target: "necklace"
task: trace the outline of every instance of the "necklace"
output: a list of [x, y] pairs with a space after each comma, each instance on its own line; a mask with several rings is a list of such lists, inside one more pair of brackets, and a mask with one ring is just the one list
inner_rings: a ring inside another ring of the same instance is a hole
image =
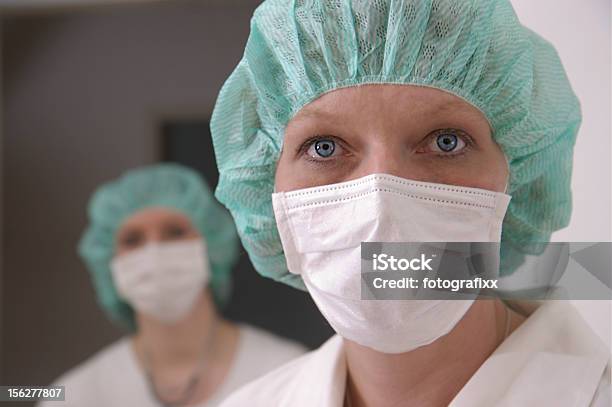
[[164, 407], [178, 407], [186, 405], [193, 396], [197, 387], [200, 382], [206, 363], [206, 357], [212, 341], [215, 335], [217, 327], [217, 321], [214, 319], [206, 340], [204, 346], [204, 351], [201, 356], [197, 366], [187, 381], [187, 382], [182, 393], [177, 399], [170, 401], [164, 399], [158, 391], [153, 376], [150, 360], [150, 353], [145, 349], [143, 349], [145, 375], [149, 389], [158, 403]]

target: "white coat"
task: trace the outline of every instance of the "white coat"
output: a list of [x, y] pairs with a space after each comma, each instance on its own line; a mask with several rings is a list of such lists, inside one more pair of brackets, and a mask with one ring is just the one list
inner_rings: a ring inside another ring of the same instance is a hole
[[[569, 302], [560, 300], [538, 302], [513, 302], [513, 308], [528, 317], [491, 355], [450, 403], [450, 407], [532, 407], [552, 406], [557, 407], [610, 407], [610, 350], [584, 320]], [[223, 403], [221, 407], [343, 407], [347, 371], [342, 339], [336, 334], [318, 349], [290, 362], [240, 389]]]
[[[160, 405], [153, 397], [147, 385], [144, 372], [137, 361], [128, 338], [123, 338], [102, 350], [85, 362], [55, 380], [54, 385], [65, 386], [65, 401], [51, 401], [39, 403], [38, 407], [159, 407]], [[239, 332], [238, 347], [231, 367], [223, 383], [209, 399], [193, 407], [209, 407], [216, 406], [233, 391], [246, 383], [303, 354], [306, 350], [303, 346], [247, 325], [239, 324]]]

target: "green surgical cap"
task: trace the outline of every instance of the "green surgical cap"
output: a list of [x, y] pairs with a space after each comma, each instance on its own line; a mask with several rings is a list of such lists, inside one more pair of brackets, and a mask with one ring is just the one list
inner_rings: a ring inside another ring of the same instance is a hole
[[482, 111], [490, 122], [494, 138], [507, 157], [510, 169], [508, 192], [513, 196], [502, 228], [502, 276], [517, 265], [516, 255], [527, 252], [536, 243], [548, 241], [552, 232], [568, 224], [571, 211], [570, 185], [573, 147], [581, 119], [580, 108], [555, 49], [546, 41], [520, 24], [508, 0], [267, 0], [254, 13], [244, 55], [222, 88], [214, 110], [211, 127], [220, 178], [215, 196], [228, 207], [235, 219], [241, 239], [256, 269], [263, 275], [302, 289], [301, 277], [288, 272], [271, 205], [276, 164], [281, 151], [285, 126], [302, 107], [328, 91], [364, 84], [398, 84], [426, 86], [443, 90], [462, 98]]
[[127, 172], [115, 181], [102, 185], [94, 194], [89, 205], [89, 224], [79, 244], [79, 253], [87, 265], [92, 277], [100, 305], [113, 320], [121, 323], [133, 330], [135, 326], [133, 311], [129, 305], [120, 298], [113, 282], [109, 264], [114, 256], [117, 232], [124, 220], [140, 210], [151, 207], [163, 207], [178, 211], [187, 216], [206, 241], [212, 276], [210, 284], [216, 304], [221, 306], [228, 300], [231, 286], [231, 269], [237, 260], [238, 248], [236, 231], [230, 215], [214, 198], [213, 194], [197, 173], [190, 169], [174, 164], [160, 164]]

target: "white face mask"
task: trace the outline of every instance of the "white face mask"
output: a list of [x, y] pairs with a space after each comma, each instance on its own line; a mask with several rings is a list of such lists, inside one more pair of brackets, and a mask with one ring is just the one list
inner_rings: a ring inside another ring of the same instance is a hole
[[403, 353], [430, 343], [450, 332], [472, 305], [473, 300], [361, 300], [361, 286], [360, 271], [361, 263], [360, 242], [499, 242], [501, 238], [501, 226], [510, 199], [509, 195], [480, 189], [414, 181], [385, 174], [374, 174], [352, 181], [320, 187], [272, 194], [274, 211], [289, 271], [300, 275], [319, 309], [335, 331], [343, 337], [381, 352], [390, 353]]
[[116, 257], [111, 263], [111, 272], [119, 295], [136, 310], [166, 323], [172, 323], [178, 321], [190, 311], [198, 295], [204, 288], [210, 279], [209, 266], [206, 255], [206, 245], [202, 239], [191, 239], [177, 242], [165, 243], [152, 243], [136, 250]]

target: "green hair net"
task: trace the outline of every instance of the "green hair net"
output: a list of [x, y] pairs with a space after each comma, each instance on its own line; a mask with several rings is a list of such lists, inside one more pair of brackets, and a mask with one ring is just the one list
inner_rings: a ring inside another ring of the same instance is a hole
[[187, 216], [206, 241], [211, 269], [211, 278], [210, 285], [216, 304], [221, 306], [228, 300], [231, 287], [231, 269], [237, 260], [238, 250], [236, 231], [230, 215], [215, 199], [209, 188], [195, 171], [175, 164], [160, 164], [129, 171], [116, 180], [101, 186], [94, 194], [89, 205], [89, 224], [79, 244], [79, 254], [87, 265], [92, 277], [99, 303], [111, 318], [133, 330], [135, 326], [133, 311], [130, 306], [119, 297], [112, 279], [110, 263], [114, 255], [116, 234], [124, 220], [140, 210], [151, 207], [164, 207], [178, 211]]
[[285, 126], [302, 107], [325, 93], [336, 89], [364, 84], [409, 84], [437, 88], [459, 96], [482, 111], [490, 122], [494, 138], [507, 157], [510, 169], [508, 192], [513, 196], [502, 228], [502, 275], [520, 263], [515, 256], [535, 248], [534, 243], [547, 242], [552, 232], [567, 225], [571, 210], [570, 184], [573, 147], [581, 119], [580, 108], [555, 49], [546, 41], [520, 24], [508, 0], [266, 0], [254, 13], [244, 55], [220, 92], [211, 121], [211, 128], [220, 177], [216, 195], [234, 216], [241, 239], [255, 267], [261, 274], [303, 289], [301, 278], [288, 272], [271, 205], [276, 163], [281, 151]]

